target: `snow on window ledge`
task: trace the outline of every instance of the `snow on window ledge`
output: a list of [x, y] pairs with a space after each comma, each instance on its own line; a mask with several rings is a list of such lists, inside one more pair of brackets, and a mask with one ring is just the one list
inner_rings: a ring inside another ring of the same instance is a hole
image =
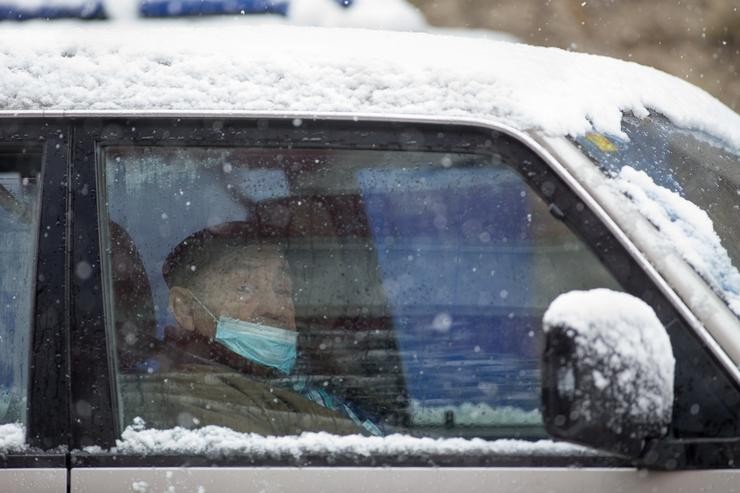
[[12, 423], [0, 425], [0, 453], [4, 454], [24, 451], [28, 449], [26, 442], [26, 433], [25, 426], [19, 423]]
[[511, 406], [499, 406], [493, 407], [485, 403], [466, 403], [456, 406], [427, 406], [421, 401], [412, 399], [410, 410], [412, 422], [416, 425], [439, 425], [445, 423], [445, 417], [447, 413], [453, 413], [456, 425], [467, 426], [486, 426], [494, 423], [501, 426], [536, 425], [542, 425], [542, 417], [539, 409], [526, 410]]
[[[133, 425], [126, 428], [110, 453], [129, 455], [202, 455], [210, 457], [246, 456], [262, 458], [271, 457], [288, 457], [299, 458], [310, 455], [322, 455], [330, 457], [348, 457], [449, 455], [505, 455], [528, 456], [593, 456], [597, 453], [589, 448], [546, 440], [532, 442], [523, 440], [505, 439], [490, 441], [478, 439], [446, 438], [442, 439], [418, 438], [405, 435], [392, 435], [384, 437], [373, 437], [357, 435], [339, 436], [323, 432], [315, 433], [304, 433], [298, 436], [263, 436], [258, 434], [237, 432], [226, 427], [208, 426], [191, 430], [179, 427], [168, 429], [146, 429], [143, 420], [136, 418]], [[98, 447], [86, 447], [83, 452], [92, 453], [104, 452]]]

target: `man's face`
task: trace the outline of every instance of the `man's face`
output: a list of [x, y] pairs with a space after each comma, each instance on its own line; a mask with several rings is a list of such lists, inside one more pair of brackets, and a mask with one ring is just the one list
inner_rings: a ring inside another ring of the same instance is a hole
[[[246, 247], [230, 247], [226, 249], [220, 259], [205, 267], [192, 291], [216, 318], [227, 317], [255, 323], [259, 323], [289, 330], [295, 330], [295, 313], [292, 296], [292, 283], [282, 251], [276, 246]], [[216, 321], [195, 303], [192, 307], [194, 329], [200, 334], [210, 338], [215, 337]]]

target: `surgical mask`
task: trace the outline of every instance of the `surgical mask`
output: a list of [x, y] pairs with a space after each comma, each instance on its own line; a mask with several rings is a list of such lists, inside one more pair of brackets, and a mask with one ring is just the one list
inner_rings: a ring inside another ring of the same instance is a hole
[[193, 294], [194, 298], [216, 322], [216, 332], [214, 340], [218, 342], [237, 354], [249, 360], [264, 366], [274, 368], [285, 374], [289, 374], [295, 365], [297, 340], [297, 332], [278, 328], [263, 324], [247, 322], [237, 319], [222, 316], [218, 318]]

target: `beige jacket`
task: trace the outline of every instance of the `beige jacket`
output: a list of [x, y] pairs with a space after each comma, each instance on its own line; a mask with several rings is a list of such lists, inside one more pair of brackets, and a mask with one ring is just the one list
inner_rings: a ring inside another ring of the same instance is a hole
[[224, 426], [240, 432], [251, 432], [263, 435], [294, 435], [302, 433], [323, 431], [336, 434], [354, 434], [363, 432], [352, 421], [289, 390], [275, 388], [235, 371], [224, 370], [203, 365], [189, 365], [172, 372], [148, 374], [123, 374], [119, 376], [119, 393], [124, 414], [124, 425], [129, 425], [137, 416], [145, 420], [147, 427], [164, 429], [176, 426], [191, 428], [208, 425]]

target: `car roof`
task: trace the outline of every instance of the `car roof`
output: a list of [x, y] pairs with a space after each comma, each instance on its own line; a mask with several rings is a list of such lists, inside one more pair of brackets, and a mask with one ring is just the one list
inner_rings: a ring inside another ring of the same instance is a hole
[[490, 40], [416, 33], [275, 26], [244, 26], [223, 21], [185, 25], [154, 21], [147, 23], [108, 25], [70, 23], [53, 25], [7, 26], [0, 32], [0, 111], [11, 112], [48, 110], [63, 111], [116, 110], [132, 112], [147, 110], [393, 114], [434, 117], [462, 117], [502, 124], [521, 130], [538, 130], [550, 135], [580, 135], [592, 130], [620, 135], [621, 114], [628, 111], [640, 117], [658, 111], [680, 126], [706, 131], [733, 147], [740, 148], [740, 116], [701, 89], [652, 68], [604, 57]]

